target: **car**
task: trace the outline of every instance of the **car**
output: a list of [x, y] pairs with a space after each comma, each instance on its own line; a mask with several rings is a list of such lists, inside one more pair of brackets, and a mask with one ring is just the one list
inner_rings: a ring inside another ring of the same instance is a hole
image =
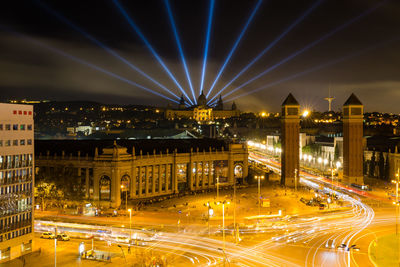
[[346, 244], [343, 243], [337, 247], [339, 250], [343, 250], [347, 251], [348, 249]]
[[49, 232], [43, 232], [41, 236], [41, 238], [48, 239], [54, 239], [55, 237], [55, 235], [53, 233]]
[[69, 241], [70, 239], [70, 238], [67, 234], [63, 233], [64, 234], [58, 234], [57, 236], [57, 240], [62, 241]]

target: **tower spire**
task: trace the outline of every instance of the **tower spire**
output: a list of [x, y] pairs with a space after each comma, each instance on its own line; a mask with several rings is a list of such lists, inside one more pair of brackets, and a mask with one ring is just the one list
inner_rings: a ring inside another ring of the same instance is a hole
[[329, 85], [328, 92], [328, 97], [324, 98], [324, 99], [328, 101], [328, 111], [331, 112], [332, 110], [332, 105], [331, 107], [332, 101], [336, 98], [332, 97], [331, 96], [331, 89]]

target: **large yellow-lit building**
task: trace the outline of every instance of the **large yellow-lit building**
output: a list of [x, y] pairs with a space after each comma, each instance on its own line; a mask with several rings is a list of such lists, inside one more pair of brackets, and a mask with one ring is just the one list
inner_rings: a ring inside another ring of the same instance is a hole
[[186, 107], [184, 98], [182, 96], [179, 104], [177, 109], [166, 109], [165, 114], [166, 119], [179, 119], [183, 118], [188, 119], [192, 119], [197, 121], [202, 122], [212, 121], [218, 119], [222, 119], [239, 116], [240, 112], [237, 108], [235, 103], [232, 104], [231, 110], [224, 110], [221, 95], [219, 98], [217, 103], [215, 107], [211, 107], [207, 104], [207, 100], [205, 96], [202, 92], [197, 101], [197, 105], [189, 107]]
[[23, 255], [32, 252], [32, 245], [34, 237], [33, 230], [33, 192], [34, 174], [33, 170], [34, 162], [34, 152], [33, 105], [7, 104], [0, 104], [0, 266], [6, 262]]

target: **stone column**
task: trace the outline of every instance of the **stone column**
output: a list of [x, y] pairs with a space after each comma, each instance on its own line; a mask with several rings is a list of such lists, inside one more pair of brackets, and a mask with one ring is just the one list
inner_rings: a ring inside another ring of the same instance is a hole
[[89, 168], [84, 169], [86, 170], [85, 175], [85, 198], [88, 199], [90, 198], [90, 190], [89, 175]]
[[114, 185], [114, 190], [112, 187], [111, 189], [112, 191], [111, 200], [113, 203], [115, 207], [119, 207], [121, 204], [121, 194], [120, 181], [121, 179], [120, 174], [120, 170], [117, 168], [113, 168], [112, 171], [112, 185]]
[[162, 167], [161, 163], [159, 166], [158, 164], [158, 194], [161, 194], [162, 190], [162, 185], [161, 170], [161, 165]]
[[212, 161], [208, 161], [208, 188], [211, 188], [212, 184]]
[[145, 196], [148, 196], [149, 190], [149, 166], [145, 166]]
[[199, 170], [198, 166], [199, 168], [199, 162], [195, 162], [195, 167], [196, 165], [195, 170], [196, 168], [195, 177], [195, 184], [196, 182], [195, 189], [198, 190], [199, 188], [199, 176], [198, 174]]
[[165, 164], [165, 192], [168, 192], [169, 181], [168, 176], [168, 170], [169, 164]]
[[99, 186], [99, 182], [100, 178], [99, 175], [100, 175], [97, 169], [95, 168], [93, 168], [93, 200], [98, 201], [99, 201], [99, 192], [100, 194]]
[[202, 161], [202, 188], [205, 188], [205, 163], [206, 162]]
[[151, 166], [152, 172], [152, 190], [151, 195], [154, 196], [156, 192], [155, 191], [155, 170], [154, 165]]
[[193, 191], [194, 190], [193, 185], [193, 173], [192, 171], [193, 167], [193, 163], [191, 159], [190, 158], [190, 163], [189, 161], [187, 172], [188, 170], [188, 179], [189, 187], [190, 191]]
[[142, 168], [144, 167], [140, 166], [138, 170], [139, 171], [138, 176], [138, 196], [141, 197], [142, 195], [143, 188], [142, 187]]
[[131, 195], [130, 193], [131, 198], [135, 198], [137, 197], [136, 192], [136, 178], [137, 174], [136, 171], [136, 167], [137, 166], [133, 165], [132, 166], [131, 174], [132, 174], [130, 182], [130, 189]]

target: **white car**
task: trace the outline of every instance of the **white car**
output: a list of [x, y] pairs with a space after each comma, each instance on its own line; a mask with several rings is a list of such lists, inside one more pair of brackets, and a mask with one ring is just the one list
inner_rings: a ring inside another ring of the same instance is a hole
[[41, 236], [41, 238], [48, 239], [54, 239], [55, 237], [55, 235], [53, 233], [49, 232], [43, 232]]
[[70, 239], [70, 237], [66, 234], [65, 233], [57, 235], [57, 240], [62, 241], [69, 241]]

